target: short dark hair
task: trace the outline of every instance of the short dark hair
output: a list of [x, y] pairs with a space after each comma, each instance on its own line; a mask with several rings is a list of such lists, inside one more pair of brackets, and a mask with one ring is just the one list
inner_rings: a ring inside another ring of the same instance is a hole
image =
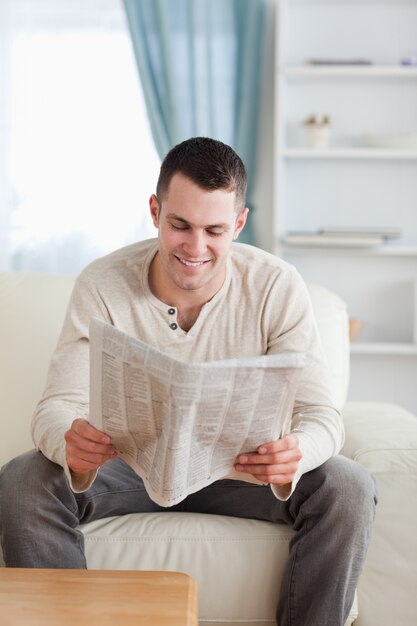
[[181, 142], [170, 150], [165, 157], [161, 165], [156, 192], [159, 201], [161, 202], [168, 190], [169, 185], [174, 174], [181, 173], [203, 189], [213, 191], [219, 189], [236, 192], [236, 204], [239, 211], [244, 208], [247, 183], [247, 176], [244, 164], [239, 156], [230, 146], [212, 138], [202, 137], [194, 137]]

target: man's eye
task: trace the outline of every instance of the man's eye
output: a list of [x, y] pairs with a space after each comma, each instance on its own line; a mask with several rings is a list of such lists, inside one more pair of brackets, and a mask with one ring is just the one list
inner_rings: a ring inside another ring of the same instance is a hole
[[175, 229], [173, 230], [182, 231], [187, 230], [187, 225], [182, 225], [170, 224], [171, 228]]
[[223, 231], [213, 231], [209, 230], [207, 231], [209, 235], [214, 236], [219, 236], [223, 234], [225, 232]]

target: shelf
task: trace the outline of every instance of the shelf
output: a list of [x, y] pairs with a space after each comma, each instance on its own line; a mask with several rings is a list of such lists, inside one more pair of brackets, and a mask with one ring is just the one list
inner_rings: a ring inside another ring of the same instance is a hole
[[[351, 397], [362, 397], [368, 384], [375, 396], [383, 398], [388, 392], [398, 402], [416, 406], [416, 395], [411, 374], [417, 366], [417, 224], [416, 184], [417, 168], [417, 65], [401, 65], [401, 57], [412, 57], [416, 50], [417, 24], [417, 0], [279, 0], [277, 14], [275, 47], [274, 213], [269, 242], [275, 253], [295, 266], [307, 282], [322, 285], [338, 294], [345, 303], [350, 317], [364, 320], [365, 328], [350, 346], [352, 376], [350, 386]], [[286, 235], [319, 231], [326, 224], [356, 228], [394, 226], [402, 233], [401, 237], [377, 241], [369, 239], [366, 247], [339, 239], [339, 245], [316, 240], [285, 242]], [[303, 123], [312, 115], [329, 117], [332, 125], [329, 140], [322, 149], [309, 147], [314, 138], [307, 133]], [[362, 59], [372, 63], [353, 63]]]
[[417, 356], [417, 345], [413, 343], [376, 342], [362, 342], [358, 341], [350, 344], [350, 353], [353, 355], [379, 355], [402, 356]]
[[[372, 0], [316, 0], [316, 4], [325, 6], [328, 5], [334, 6], [335, 5], [345, 5], [347, 4], [360, 6], [370, 6], [374, 5], [378, 7], [382, 4], [392, 4], [393, 0]], [[292, 5], [298, 6], [302, 6], [304, 5], [308, 7], [312, 4], [312, 0], [289, 0]], [[396, 0], [397, 5], [404, 6], [410, 5], [414, 4], [415, 0]]]
[[279, 153], [282, 157], [290, 159], [367, 159], [413, 160], [417, 160], [417, 149], [386, 149], [356, 148], [332, 148], [326, 149], [304, 148], [284, 148]]
[[315, 79], [326, 78], [343, 79], [347, 78], [364, 79], [380, 78], [405, 79], [417, 79], [417, 67], [413, 66], [389, 65], [372, 65], [368, 66], [352, 65], [331, 65], [325, 66], [309, 65], [304, 65], [284, 66], [278, 69], [278, 73], [289, 79]]
[[289, 253], [305, 253], [309, 255], [316, 252], [320, 255], [327, 254], [351, 254], [355, 256], [361, 255], [374, 256], [399, 257], [417, 257], [417, 246], [382, 245], [380, 246], [366, 248], [364, 247], [333, 246], [301, 245], [287, 244], [281, 241], [280, 245]]

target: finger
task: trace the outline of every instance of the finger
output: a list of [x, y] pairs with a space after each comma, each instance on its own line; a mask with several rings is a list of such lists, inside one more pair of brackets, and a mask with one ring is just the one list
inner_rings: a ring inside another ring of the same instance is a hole
[[103, 453], [88, 452], [72, 446], [69, 446], [67, 450], [68, 455], [78, 459], [82, 462], [87, 462], [92, 463], [96, 465], [102, 465], [106, 461], [114, 457], [117, 453], [113, 450]]
[[74, 458], [68, 455], [67, 460], [68, 466], [72, 472], [79, 473], [83, 473], [91, 471], [96, 471], [100, 466], [95, 463], [81, 460], [77, 457]]
[[106, 444], [102, 443], [98, 443], [95, 441], [81, 436], [73, 430], [68, 430], [64, 437], [67, 443], [77, 449], [86, 453], [92, 453], [106, 455], [110, 455], [114, 450], [113, 444], [109, 443]]
[[287, 484], [292, 482], [296, 476], [297, 468], [290, 468], [288, 467], [284, 469], [281, 467], [276, 467], [272, 469], [269, 465], [268, 468], [265, 468], [265, 472], [259, 471], [255, 473], [252, 468], [245, 472], [251, 475], [258, 480], [265, 483], [276, 484]]
[[295, 475], [279, 474], [269, 476], [267, 475], [260, 475], [255, 477], [261, 482], [265, 483], [277, 485], [284, 485], [291, 484], [296, 476]]
[[82, 437], [98, 443], [107, 444], [111, 443], [111, 439], [110, 436], [94, 427], [86, 419], [78, 418], [73, 421], [70, 430]]
[[284, 463], [299, 461], [302, 457], [301, 451], [297, 448], [272, 454], [260, 454], [254, 453], [246, 455], [239, 455], [237, 460], [239, 464], [246, 465], [276, 465]]
[[262, 476], [272, 476], [278, 474], [295, 474], [298, 468], [298, 462], [294, 462], [290, 463], [275, 465], [248, 465], [236, 464], [235, 467], [236, 471], [241, 472], [249, 473], [257, 477]]
[[71, 470], [78, 472], [84, 472], [94, 470], [96, 470], [106, 462], [115, 457], [117, 453], [113, 452], [110, 454], [90, 454], [86, 453], [70, 446], [67, 449], [67, 463]]
[[275, 441], [269, 442], [262, 445], [258, 447], [258, 451], [260, 454], [264, 454], [280, 452], [293, 449], [298, 447], [299, 443], [297, 435], [293, 434], [289, 434]]

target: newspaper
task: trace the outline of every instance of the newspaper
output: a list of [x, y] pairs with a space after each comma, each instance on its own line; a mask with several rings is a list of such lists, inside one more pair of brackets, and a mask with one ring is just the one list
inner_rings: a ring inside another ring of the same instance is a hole
[[[304, 364], [305, 356], [301, 353], [287, 353], [196, 364], [183, 363], [100, 320], [92, 319], [90, 327], [90, 419], [92, 424], [110, 436], [118, 453], [140, 476], [151, 499], [162, 506], [172, 506], [186, 497], [217, 480], [233, 474], [237, 456], [241, 453], [253, 451], [262, 444], [277, 439], [289, 430], [296, 387], [296, 379]], [[234, 473], [236, 478], [252, 481], [249, 474]]]

